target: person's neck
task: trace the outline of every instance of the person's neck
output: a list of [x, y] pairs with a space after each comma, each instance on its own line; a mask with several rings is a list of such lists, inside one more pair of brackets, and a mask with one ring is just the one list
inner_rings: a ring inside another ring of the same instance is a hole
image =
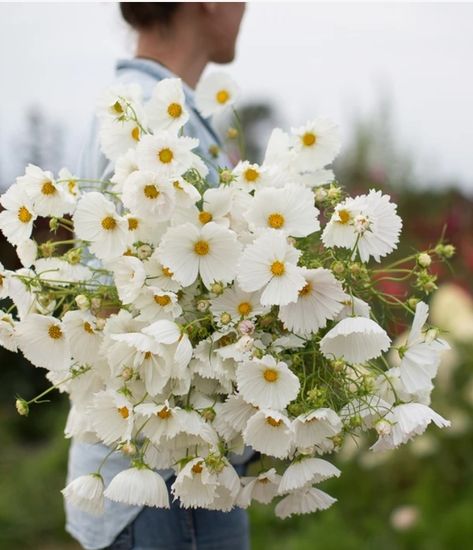
[[181, 78], [190, 88], [195, 88], [198, 81], [208, 62], [204, 47], [199, 36], [188, 33], [173, 29], [173, 32], [164, 32], [160, 33], [156, 30], [139, 34], [136, 52], [136, 57], [151, 59], [160, 63], [177, 76]]

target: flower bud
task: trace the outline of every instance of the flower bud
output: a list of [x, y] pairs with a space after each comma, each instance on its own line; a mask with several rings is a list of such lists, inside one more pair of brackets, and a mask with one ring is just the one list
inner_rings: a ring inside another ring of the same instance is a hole
[[220, 283], [216, 282], [212, 284], [210, 288], [211, 292], [217, 295], [219, 295], [223, 293], [224, 289], [223, 285]]
[[239, 133], [237, 129], [233, 127], [229, 127], [227, 131], [227, 137], [230, 139], [234, 139], [238, 137]]
[[202, 299], [197, 302], [196, 307], [199, 312], [206, 312], [208, 309], [210, 305], [210, 303], [208, 300]]
[[201, 415], [203, 419], [210, 422], [213, 421], [216, 415], [216, 414], [213, 408], [209, 407], [209, 408], [204, 409], [201, 411]]
[[77, 296], [76, 295], [75, 300], [76, 304], [80, 310], [85, 310], [89, 309], [90, 305], [90, 302], [87, 296], [81, 294]]
[[415, 310], [416, 306], [419, 301], [419, 299], [415, 297], [412, 297], [407, 300], [407, 304], [411, 309]]
[[28, 416], [29, 410], [29, 406], [27, 402], [23, 399], [22, 398], [18, 398], [15, 403], [18, 414], [22, 416]]
[[381, 436], [386, 436], [390, 434], [392, 430], [392, 426], [391, 423], [383, 419], [382, 419], [378, 421], [377, 421], [375, 425], [376, 432]]
[[345, 269], [343, 262], [339, 261], [337, 261], [332, 264], [331, 269], [336, 275], [341, 275], [344, 273]]
[[131, 380], [134, 374], [134, 372], [132, 368], [130, 367], [126, 367], [122, 370], [121, 375], [122, 379], [126, 381], [127, 381]]
[[316, 202], [320, 203], [324, 201], [327, 197], [327, 190], [323, 187], [319, 187], [315, 189], [314, 194], [314, 195]]
[[425, 335], [425, 342], [430, 343], [431, 343], [439, 337], [439, 332], [437, 328], [430, 328]]
[[143, 260], [147, 258], [152, 255], [153, 250], [151, 246], [147, 244], [143, 244], [137, 248], [137, 255], [139, 259]]
[[344, 361], [341, 359], [338, 359], [331, 361], [331, 365], [334, 371], [336, 372], [340, 372], [344, 369], [346, 365]]
[[223, 312], [220, 317], [220, 322], [222, 325], [226, 325], [230, 323], [232, 319], [231, 320], [231, 315], [226, 312]]
[[216, 158], [218, 157], [220, 149], [215, 143], [208, 148], [208, 151], [211, 156], [211, 157]]
[[59, 221], [58, 219], [54, 217], [49, 220], [49, 227], [50, 231], [54, 231], [53, 232], [57, 230], [59, 226]]
[[432, 260], [429, 254], [425, 252], [418, 254], [417, 259], [418, 264], [422, 267], [426, 268], [430, 266], [432, 262]]
[[249, 335], [253, 334], [255, 330], [255, 326], [253, 322], [249, 320], [242, 320], [238, 325], [238, 329], [241, 335]]
[[222, 170], [220, 173], [220, 182], [226, 184], [230, 183], [232, 181], [233, 177], [232, 172], [229, 170]]
[[130, 441], [125, 443], [121, 446], [121, 450], [125, 455], [129, 456], [133, 456], [137, 454], [137, 448], [135, 444]]
[[41, 253], [42, 256], [46, 258], [53, 256], [55, 248], [55, 244], [50, 241], [45, 242], [38, 246]]
[[93, 297], [91, 301], [91, 308], [95, 310], [96, 310], [100, 309], [102, 301], [100, 297]]
[[100, 317], [96, 319], [96, 323], [95, 323], [97, 331], [98, 330], [103, 330], [106, 324], [106, 319]]
[[333, 185], [331, 185], [327, 192], [327, 197], [332, 201], [338, 201], [341, 195], [341, 190], [340, 188]]

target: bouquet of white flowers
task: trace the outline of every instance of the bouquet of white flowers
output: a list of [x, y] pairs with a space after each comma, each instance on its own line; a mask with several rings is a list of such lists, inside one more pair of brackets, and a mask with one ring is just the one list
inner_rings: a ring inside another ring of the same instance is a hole
[[[442, 352], [447, 346], [434, 328], [427, 326], [428, 308], [421, 298], [435, 289], [435, 277], [428, 271], [432, 261], [451, 257], [454, 248], [445, 244], [379, 268], [369, 267], [371, 258], [378, 262], [396, 248], [402, 224], [390, 197], [377, 190], [352, 198], [345, 194], [328, 167], [340, 149], [337, 127], [320, 118], [288, 133], [274, 129], [262, 165], [240, 161], [234, 169], [214, 166], [195, 152], [199, 141], [185, 135], [188, 114], [180, 79], [167, 79], [158, 83], [150, 100], [144, 103], [134, 85], [108, 91], [100, 105], [100, 139], [103, 152], [116, 166], [109, 181], [84, 180], [63, 169], [57, 177], [31, 164], [1, 198], [0, 228], [17, 250], [23, 267], [13, 272], [0, 267], [0, 298], [10, 299], [0, 317], [0, 343], [11, 351], [19, 350], [34, 366], [44, 368], [53, 388], [68, 393], [72, 404], [65, 431], [66, 436], [103, 444], [130, 457], [130, 468], [118, 474], [105, 489], [100, 468], [71, 482], [62, 492], [73, 504], [92, 513], [101, 513], [104, 499], [168, 508], [169, 497], [159, 469], [172, 468], [177, 476], [171, 490], [184, 506], [224, 510], [280, 498], [275, 513], [282, 518], [329, 507], [336, 500], [315, 486], [341, 471], [319, 455], [338, 451], [345, 438], [370, 429], [378, 436], [372, 451], [392, 449], [423, 432], [431, 421], [441, 428], [450, 424], [427, 405]], [[232, 105], [238, 90], [230, 78], [215, 74], [202, 81], [196, 89], [196, 103], [203, 116], [215, 115]], [[260, 466], [255, 476], [239, 478], [228, 456], [242, 453], [246, 445], [258, 453]], [[50, 217], [50, 231], [70, 232], [70, 238], [38, 243], [30, 237], [37, 217]], [[386, 329], [403, 316], [414, 316], [407, 342], [394, 348]], [[414, 293], [402, 299], [385, 293], [379, 285], [385, 279], [399, 280], [412, 278]], [[46, 393], [32, 399], [17, 398], [18, 413], [25, 415]], [[218, 184], [212, 187], [206, 178], [210, 167]], [[399, 366], [392, 364], [388, 351], [399, 354]]]

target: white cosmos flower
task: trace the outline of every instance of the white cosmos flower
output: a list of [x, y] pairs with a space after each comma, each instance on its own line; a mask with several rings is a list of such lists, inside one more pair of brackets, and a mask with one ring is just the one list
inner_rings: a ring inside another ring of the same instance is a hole
[[104, 508], [104, 500], [103, 496], [104, 490], [104, 482], [102, 476], [93, 472], [92, 474], [83, 475], [70, 482], [61, 492], [67, 502], [83, 511], [93, 515], [99, 515], [103, 514]]
[[205, 286], [209, 288], [213, 281], [230, 282], [235, 278], [237, 261], [240, 253], [240, 247], [235, 233], [213, 222], [206, 224], [200, 229], [189, 223], [168, 229], [159, 246], [159, 258], [173, 273], [173, 277], [184, 286], [189, 286], [200, 276]]
[[282, 495], [301, 488], [308, 485], [321, 482], [332, 477], [339, 477], [341, 473], [339, 469], [329, 462], [323, 459], [308, 457], [301, 457], [287, 467], [281, 479], [278, 489], [278, 494]]
[[71, 353], [74, 359], [80, 363], [95, 364], [99, 356], [99, 351], [102, 340], [102, 334], [97, 328], [97, 318], [88, 311], [79, 311], [67, 311], [63, 318], [63, 325], [70, 344]]
[[222, 294], [211, 300], [210, 308], [217, 322], [221, 320], [223, 314], [228, 314], [233, 322], [243, 319], [251, 319], [263, 315], [269, 311], [269, 307], [260, 305], [260, 292], [252, 292], [250, 293], [242, 291], [236, 283], [230, 287], [226, 288]]
[[414, 393], [431, 388], [431, 380], [435, 377], [441, 358], [440, 352], [449, 348], [448, 343], [439, 338], [429, 339], [429, 333], [423, 332], [423, 327], [427, 320], [429, 309], [427, 305], [423, 302], [419, 302], [416, 306], [415, 314], [411, 330], [408, 337], [405, 345], [401, 347], [399, 352], [401, 356], [400, 373], [400, 377], [401, 381], [409, 393]]
[[264, 289], [261, 296], [261, 305], [286, 305], [297, 300], [299, 291], [303, 288], [306, 282], [300, 270], [297, 266], [297, 262], [301, 253], [288, 243], [285, 235], [275, 230], [269, 230], [256, 239], [254, 243], [246, 247], [241, 257], [237, 277], [240, 286], [244, 291], [252, 292]]
[[235, 167], [232, 172], [235, 177], [234, 183], [233, 181], [231, 186], [247, 191], [245, 192], [250, 192], [256, 189], [260, 189], [270, 184], [271, 178], [267, 167], [262, 167], [257, 164], [253, 164], [248, 161], [240, 161]]
[[130, 505], [144, 506], [148, 506], [160, 508], [169, 508], [169, 496], [166, 484], [163, 478], [159, 474], [143, 464], [139, 466], [133, 467], [119, 472], [112, 480], [104, 492], [104, 496], [110, 500], [123, 503]]
[[310, 189], [299, 185], [288, 184], [281, 188], [265, 188], [256, 192], [250, 208], [246, 214], [247, 219], [252, 230], [270, 229], [279, 230], [292, 237], [304, 237], [319, 230], [320, 226], [318, 219], [319, 210], [314, 206], [314, 196]]
[[285, 458], [289, 453], [293, 440], [293, 432], [290, 421], [286, 415], [278, 411], [266, 409], [261, 409], [252, 416], [248, 421], [243, 433], [243, 438], [246, 444], [251, 446], [257, 451], [278, 458]]
[[142, 261], [135, 257], [131, 256], [124, 256], [110, 263], [110, 267], [113, 273], [115, 283], [120, 300], [125, 304], [129, 304], [137, 298], [143, 288], [146, 278], [146, 273]]
[[151, 128], [156, 131], [168, 130], [176, 132], [189, 120], [189, 114], [185, 104], [185, 97], [181, 79], [177, 78], [167, 78], [158, 82], [154, 88], [150, 99], [145, 105], [148, 121]]
[[126, 179], [134, 172], [139, 170], [136, 158], [136, 148], [131, 148], [123, 155], [122, 155], [116, 160], [114, 169], [115, 169], [113, 176], [110, 178], [114, 185], [112, 189], [113, 192], [121, 193], [123, 189], [123, 185]]
[[181, 285], [173, 278], [173, 274], [169, 267], [164, 266], [159, 260], [158, 253], [159, 255], [159, 250], [155, 249], [151, 256], [144, 262], [144, 265], [147, 277], [151, 285], [166, 291], [176, 292], [181, 289]]
[[20, 185], [16, 184], [10, 187], [0, 198], [0, 203], [5, 209], [0, 214], [0, 229], [11, 244], [18, 245], [30, 238], [33, 227], [33, 224], [38, 214], [34, 211], [32, 199]]
[[119, 257], [125, 252], [127, 245], [128, 238], [127, 221], [117, 214], [114, 204], [98, 192], [85, 193], [79, 201], [73, 217], [75, 232], [79, 238], [92, 243], [90, 247], [91, 252], [97, 256], [100, 260], [107, 260]]
[[128, 152], [129, 148], [136, 148], [142, 137], [142, 131], [139, 125], [133, 120], [119, 120], [110, 117], [102, 120], [100, 124], [99, 136], [101, 149], [105, 156], [110, 160], [114, 162], [120, 157]]
[[327, 358], [342, 358], [351, 363], [362, 363], [378, 357], [389, 348], [391, 341], [385, 330], [375, 322], [370, 319], [363, 317], [347, 317], [339, 322], [324, 336], [320, 342], [320, 348], [323, 354]]
[[133, 406], [125, 396], [111, 389], [108, 389], [95, 394], [89, 413], [90, 412], [93, 428], [105, 445], [111, 445], [119, 441], [131, 440], [134, 420]]
[[276, 495], [281, 478], [281, 476], [277, 474], [275, 468], [270, 468], [272, 469], [260, 473], [257, 477], [243, 477], [241, 480], [244, 486], [241, 490], [237, 500], [237, 506], [244, 508], [248, 508], [253, 500], [265, 504], [269, 504]]
[[54, 317], [32, 313], [17, 324], [17, 337], [18, 345], [26, 358], [36, 366], [54, 370], [68, 369], [71, 357], [69, 344], [67, 340], [64, 328], [61, 322]]
[[295, 445], [300, 448], [307, 448], [315, 445], [323, 452], [333, 449], [332, 437], [340, 433], [342, 429], [342, 421], [334, 410], [327, 408], [322, 408], [298, 416], [293, 422], [294, 438]]
[[74, 204], [80, 195], [81, 193], [79, 187], [79, 179], [76, 175], [75, 177], [67, 168], [63, 168], [59, 170], [57, 182], [63, 188]]
[[24, 268], [29, 268], [34, 263], [37, 257], [37, 253], [38, 249], [36, 241], [32, 239], [26, 239], [26, 240], [17, 245], [16, 252]]
[[385, 421], [391, 424], [391, 429], [386, 431], [376, 442], [371, 448], [374, 451], [381, 451], [393, 449], [406, 442], [415, 436], [423, 433], [432, 421], [440, 428], [451, 426], [449, 422], [426, 405], [418, 403], [406, 403], [394, 407], [384, 418]]
[[232, 191], [230, 188], [220, 187], [206, 190], [202, 197], [203, 201], [202, 208], [199, 210], [195, 205], [183, 204], [176, 212], [172, 221], [173, 225], [177, 225], [188, 222], [194, 223], [198, 228], [210, 222], [214, 222], [229, 228], [230, 222], [229, 214], [232, 204]]
[[173, 292], [165, 291], [158, 287], [153, 286], [143, 287], [138, 297], [134, 300], [133, 304], [140, 312], [138, 319], [144, 321], [149, 321], [163, 319], [175, 319], [181, 315], [182, 309], [178, 302], [178, 296]]
[[16, 335], [15, 328], [15, 322], [12, 316], [5, 312], [0, 310], [0, 345], [6, 349], [13, 352], [17, 351]]
[[402, 221], [396, 212], [396, 205], [390, 202], [390, 195], [383, 195], [380, 191], [370, 190], [368, 195], [363, 195], [353, 198], [348, 198], [336, 206], [334, 214], [325, 228], [322, 237], [324, 244], [329, 247], [336, 246], [351, 249], [356, 246], [362, 261], [367, 262], [371, 255], [377, 261], [394, 250], [397, 244], [402, 226]]
[[135, 413], [140, 415], [149, 420], [146, 423], [143, 428], [143, 432], [145, 436], [149, 437], [152, 442], [158, 446], [162, 438], [172, 439], [179, 433], [185, 430], [185, 424], [189, 417], [180, 407], [171, 407], [167, 399], [163, 404], [159, 405], [152, 403], [146, 403], [138, 405], [135, 409]]
[[291, 493], [282, 499], [275, 507], [275, 515], [281, 519], [285, 519], [295, 514], [305, 514], [314, 512], [320, 510], [325, 510], [338, 500], [320, 490], [309, 486], [298, 490]]
[[123, 187], [122, 199], [125, 206], [132, 211], [160, 222], [168, 221], [175, 209], [175, 191], [173, 186], [167, 178], [158, 175], [151, 171], [144, 171], [140, 170], [132, 173], [124, 182]]
[[269, 355], [265, 355], [262, 359], [255, 358], [250, 361], [244, 362], [238, 366], [236, 374], [238, 390], [243, 399], [257, 407], [269, 409], [280, 410], [284, 409], [288, 404], [296, 398], [300, 388], [299, 378], [289, 369], [286, 363], [281, 361], [277, 362], [273, 356]]
[[225, 465], [222, 470], [217, 473], [217, 480], [218, 484], [214, 500], [207, 508], [211, 510], [219, 510], [225, 512], [230, 511], [234, 506], [241, 487], [240, 477], [233, 466], [227, 461], [225, 461]]
[[160, 177], [169, 178], [177, 177], [182, 175], [191, 168], [196, 168], [203, 178], [207, 174], [208, 170], [205, 165], [196, 154], [191, 151], [199, 145], [198, 139], [187, 137], [180, 137], [170, 132], [161, 132], [156, 135], [147, 135], [142, 138], [137, 148], [137, 158], [138, 164], [141, 170], [148, 170], [157, 173]]
[[72, 211], [74, 201], [68, 192], [60, 184], [56, 183], [51, 172], [47, 172], [35, 165], [29, 164], [26, 169], [24, 176], [17, 178], [17, 182], [25, 191], [29, 195], [33, 202], [33, 208], [37, 215], [42, 216], [54, 216], [59, 217]]
[[358, 298], [353, 296], [347, 295], [343, 303], [344, 306], [335, 319], [338, 321], [343, 319], [347, 317], [363, 317], [370, 318], [371, 309], [368, 303]]
[[184, 369], [189, 363], [192, 356], [192, 346], [188, 336], [179, 325], [171, 321], [165, 320], [159, 320], [142, 329], [143, 334], [153, 337], [158, 344], [172, 347], [174, 360], [180, 370]]
[[306, 336], [326, 326], [326, 322], [335, 318], [343, 308], [343, 303], [348, 297], [344, 292], [341, 284], [328, 269], [318, 268], [316, 269], [302, 269], [301, 273], [305, 280], [305, 285], [299, 292], [297, 301], [281, 307], [279, 311], [279, 317], [283, 322], [286, 328], [301, 336]]
[[135, 111], [139, 111], [142, 100], [142, 91], [140, 85], [133, 84], [121, 84], [112, 86], [106, 89], [101, 95], [97, 103], [97, 116], [102, 119], [122, 119], [130, 105]]
[[179, 498], [182, 506], [185, 508], [204, 508], [211, 505], [215, 497], [218, 484], [217, 476], [209, 471], [207, 466], [202, 458], [198, 457], [189, 461], [180, 471], [177, 475], [172, 487], [172, 492], [175, 498]]
[[228, 396], [227, 400], [223, 403], [221, 405], [219, 409], [219, 414], [225, 422], [239, 432], [242, 432], [245, 428], [249, 419], [252, 417], [257, 410], [253, 405], [246, 403], [241, 396], [237, 394], [233, 394]]
[[324, 119], [317, 119], [309, 122], [303, 127], [292, 129], [294, 150], [297, 154], [296, 160], [298, 167], [302, 170], [309, 170], [313, 171], [317, 169], [322, 168], [329, 164], [334, 160], [340, 149], [341, 142], [338, 127], [332, 121]]
[[195, 92], [195, 99], [196, 105], [202, 116], [207, 117], [219, 114], [235, 103], [239, 93], [239, 89], [233, 79], [225, 73], [220, 71], [206, 75], [198, 82]]

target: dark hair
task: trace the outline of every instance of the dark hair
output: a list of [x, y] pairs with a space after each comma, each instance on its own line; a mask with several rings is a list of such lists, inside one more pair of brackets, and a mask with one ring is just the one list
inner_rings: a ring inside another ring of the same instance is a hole
[[136, 29], [146, 29], [151, 27], [157, 23], [164, 25], [168, 25], [179, 7], [180, 2], [120, 2], [120, 8], [122, 16], [129, 25]]

